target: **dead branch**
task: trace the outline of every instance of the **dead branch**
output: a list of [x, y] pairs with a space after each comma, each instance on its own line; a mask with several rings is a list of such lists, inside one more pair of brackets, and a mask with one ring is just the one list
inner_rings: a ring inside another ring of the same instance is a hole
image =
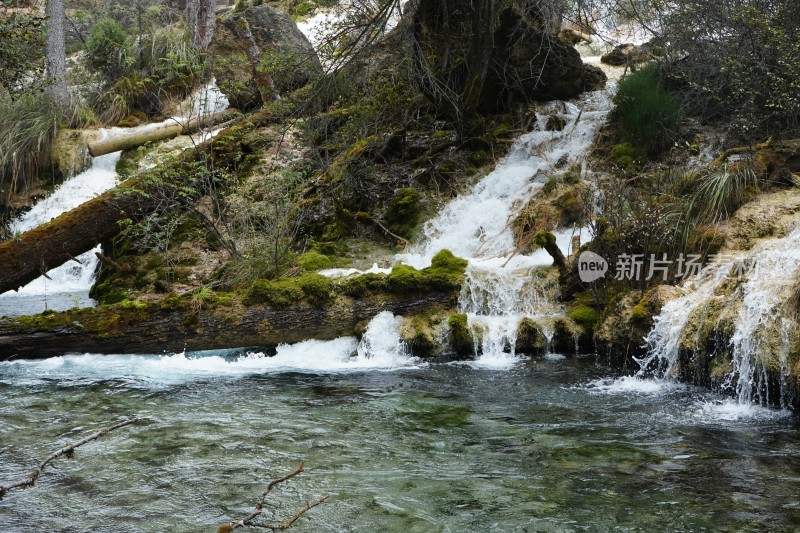
[[103, 254], [99, 252], [95, 252], [95, 254], [99, 260], [108, 265], [112, 267], [116, 272], [121, 273], [127, 273], [131, 271], [130, 267], [122, 264]]
[[294, 477], [304, 471], [304, 463], [301, 462], [298, 468], [282, 477], [273, 480], [267, 485], [255, 507], [254, 511], [244, 518], [234, 520], [228, 523], [220, 525], [216, 533], [228, 533], [237, 528], [244, 527], [256, 527], [275, 531], [288, 529], [296, 521], [309, 510], [321, 504], [329, 497], [325, 496], [313, 502], [309, 502], [302, 508], [292, 516], [282, 522], [276, 523], [257, 523], [253, 521], [262, 514], [265, 501], [273, 487]]
[[26, 479], [7, 485], [0, 485], [0, 500], [2, 500], [6, 493], [12, 489], [25, 489], [33, 486], [38, 478], [41, 474], [45, 466], [55, 459], [63, 455], [71, 458], [75, 449], [87, 443], [97, 439], [112, 431], [138, 422], [140, 419], [134, 418], [116, 424], [112, 426], [96, 432], [74, 443], [67, 444], [60, 449], [54, 452], [41, 462], [29, 475]]

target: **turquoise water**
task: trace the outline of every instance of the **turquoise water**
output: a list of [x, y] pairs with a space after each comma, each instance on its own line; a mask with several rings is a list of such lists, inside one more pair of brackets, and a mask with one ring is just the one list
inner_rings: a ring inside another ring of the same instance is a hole
[[272, 492], [265, 515], [276, 520], [288, 517], [309, 500], [330, 494], [330, 500], [301, 518], [293, 528], [298, 531], [791, 531], [800, 526], [800, 440], [793, 414], [736, 404], [697, 389], [606, 377], [612, 372], [590, 358], [525, 361], [508, 370], [496, 371], [451, 364], [410, 365], [404, 368], [343, 371], [328, 374], [264, 370], [229, 353], [207, 359], [113, 356], [60, 358], [43, 362], [0, 363], [0, 483], [23, 478], [37, 462], [68, 440], [75, 440], [123, 417], [142, 417], [143, 423], [116, 431], [77, 450], [75, 459], [57, 459], [32, 489], [10, 492], [0, 504], [2, 531], [214, 531], [219, 523], [249, 514], [267, 482], [305, 461], [307, 471]]

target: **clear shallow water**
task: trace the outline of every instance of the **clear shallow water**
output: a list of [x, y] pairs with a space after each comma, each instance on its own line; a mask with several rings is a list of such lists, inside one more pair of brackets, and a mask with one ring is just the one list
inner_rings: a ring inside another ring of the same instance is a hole
[[[453, 364], [379, 365], [374, 370], [340, 365], [335, 373], [285, 372], [268, 362], [254, 363], [258, 356], [227, 352], [197, 362], [192, 356], [134, 358], [127, 356], [77, 356], [40, 362], [0, 363], [0, 480], [18, 479], [66, 440], [78, 438], [122, 416], [146, 417], [147, 422], [115, 432], [78, 450], [75, 460], [57, 460], [32, 489], [12, 492], [0, 504], [0, 519], [5, 531], [213, 531], [216, 524], [249, 513], [266, 482], [305, 461], [308, 471], [272, 493], [270, 509], [276, 519], [290, 515], [306, 501], [330, 493], [330, 501], [310, 512], [294, 526], [299, 531], [521, 531], [794, 530], [800, 523], [800, 445], [794, 417], [783, 412], [739, 405], [687, 387], [613, 378], [592, 359], [526, 361], [506, 372]], [[329, 346], [305, 346], [306, 354]]]

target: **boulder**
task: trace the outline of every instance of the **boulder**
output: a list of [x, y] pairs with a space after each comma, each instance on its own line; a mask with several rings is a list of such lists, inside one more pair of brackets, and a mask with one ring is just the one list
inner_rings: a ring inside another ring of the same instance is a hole
[[584, 92], [599, 89], [605, 84], [607, 78], [601, 69], [583, 63], [580, 54], [573, 46], [545, 33], [536, 25], [524, 25], [525, 18], [517, 10], [507, 9], [501, 13], [495, 36], [495, 49], [487, 77], [482, 106], [483, 110], [492, 112], [501, 110], [513, 102], [556, 99], [563, 100], [573, 98]]
[[615, 48], [601, 57], [601, 62], [608, 65], [617, 66], [633, 65], [649, 61], [655, 57], [653, 53], [653, 47], [649, 42], [642, 45], [635, 45], [630, 43], [626, 43], [615, 47]]
[[310, 43], [288, 15], [264, 3], [263, 5], [248, 8], [241, 12], [228, 14], [219, 22], [208, 52], [217, 59], [213, 69], [221, 91], [225, 94], [232, 106], [244, 110], [252, 109], [277, 98], [281, 94], [301, 87], [323, 72], [318, 56]]

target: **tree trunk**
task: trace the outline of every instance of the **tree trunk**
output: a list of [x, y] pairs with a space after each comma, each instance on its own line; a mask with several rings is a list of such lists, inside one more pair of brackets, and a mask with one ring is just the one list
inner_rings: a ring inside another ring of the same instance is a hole
[[24, 233], [20, 236], [0, 243], [0, 293], [15, 290], [53, 268], [113, 237], [122, 230], [121, 222], [127, 219], [137, 221], [156, 210], [168, 194], [182, 188], [195, 188], [197, 194], [202, 194], [202, 168], [231, 169], [245, 156], [262, 148], [266, 141], [258, 136], [246, 136], [249, 131], [275, 121], [269, 113], [261, 112], [226, 129], [213, 140], [186, 151], [176, 160], [166, 165], [144, 172], [140, 175], [41, 226]]
[[144, 126], [134, 127], [104, 138], [91, 138], [87, 143], [91, 155], [95, 157], [119, 151], [138, 147], [147, 143], [168, 139], [197, 128], [221, 122], [237, 113], [236, 109], [228, 109], [214, 114], [192, 117], [189, 121], [168, 120], [158, 124], [149, 124]]
[[193, 44], [199, 49], [203, 51], [207, 50], [213, 38], [216, 21], [216, 0], [188, 0], [186, 10], [186, 20]]
[[357, 299], [340, 296], [323, 306], [299, 303], [288, 308], [276, 309], [261, 305], [245, 306], [238, 302], [195, 310], [187, 296], [178, 304], [165, 309], [159, 304], [151, 304], [143, 309], [126, 309], [119, 305], [74, 310], [33, 317], [0, 319], [0, 360], [15, 358], [41, 359], [73, 352], [108, 353], [161, 353], [165, 351], [200, 350], [263, 346], [273, 346], [283, 343], [295, 343], [310, 339], [328, 340], [353, 334], [359, 324], [386, 310], [399, 314], [418, 314], [437, 307], [453, 308], [458, 296], [451, 291], [409, 295], [380, 294]]
[[66, 77], [65, 32], [65, 9], [64, 0], [47, 0], [45, 11], [47, 30], [46, 57], [46, 74], [48, 85], [47, 89], [60, 109], [66, 109], [69, 104], [69, 96]]

